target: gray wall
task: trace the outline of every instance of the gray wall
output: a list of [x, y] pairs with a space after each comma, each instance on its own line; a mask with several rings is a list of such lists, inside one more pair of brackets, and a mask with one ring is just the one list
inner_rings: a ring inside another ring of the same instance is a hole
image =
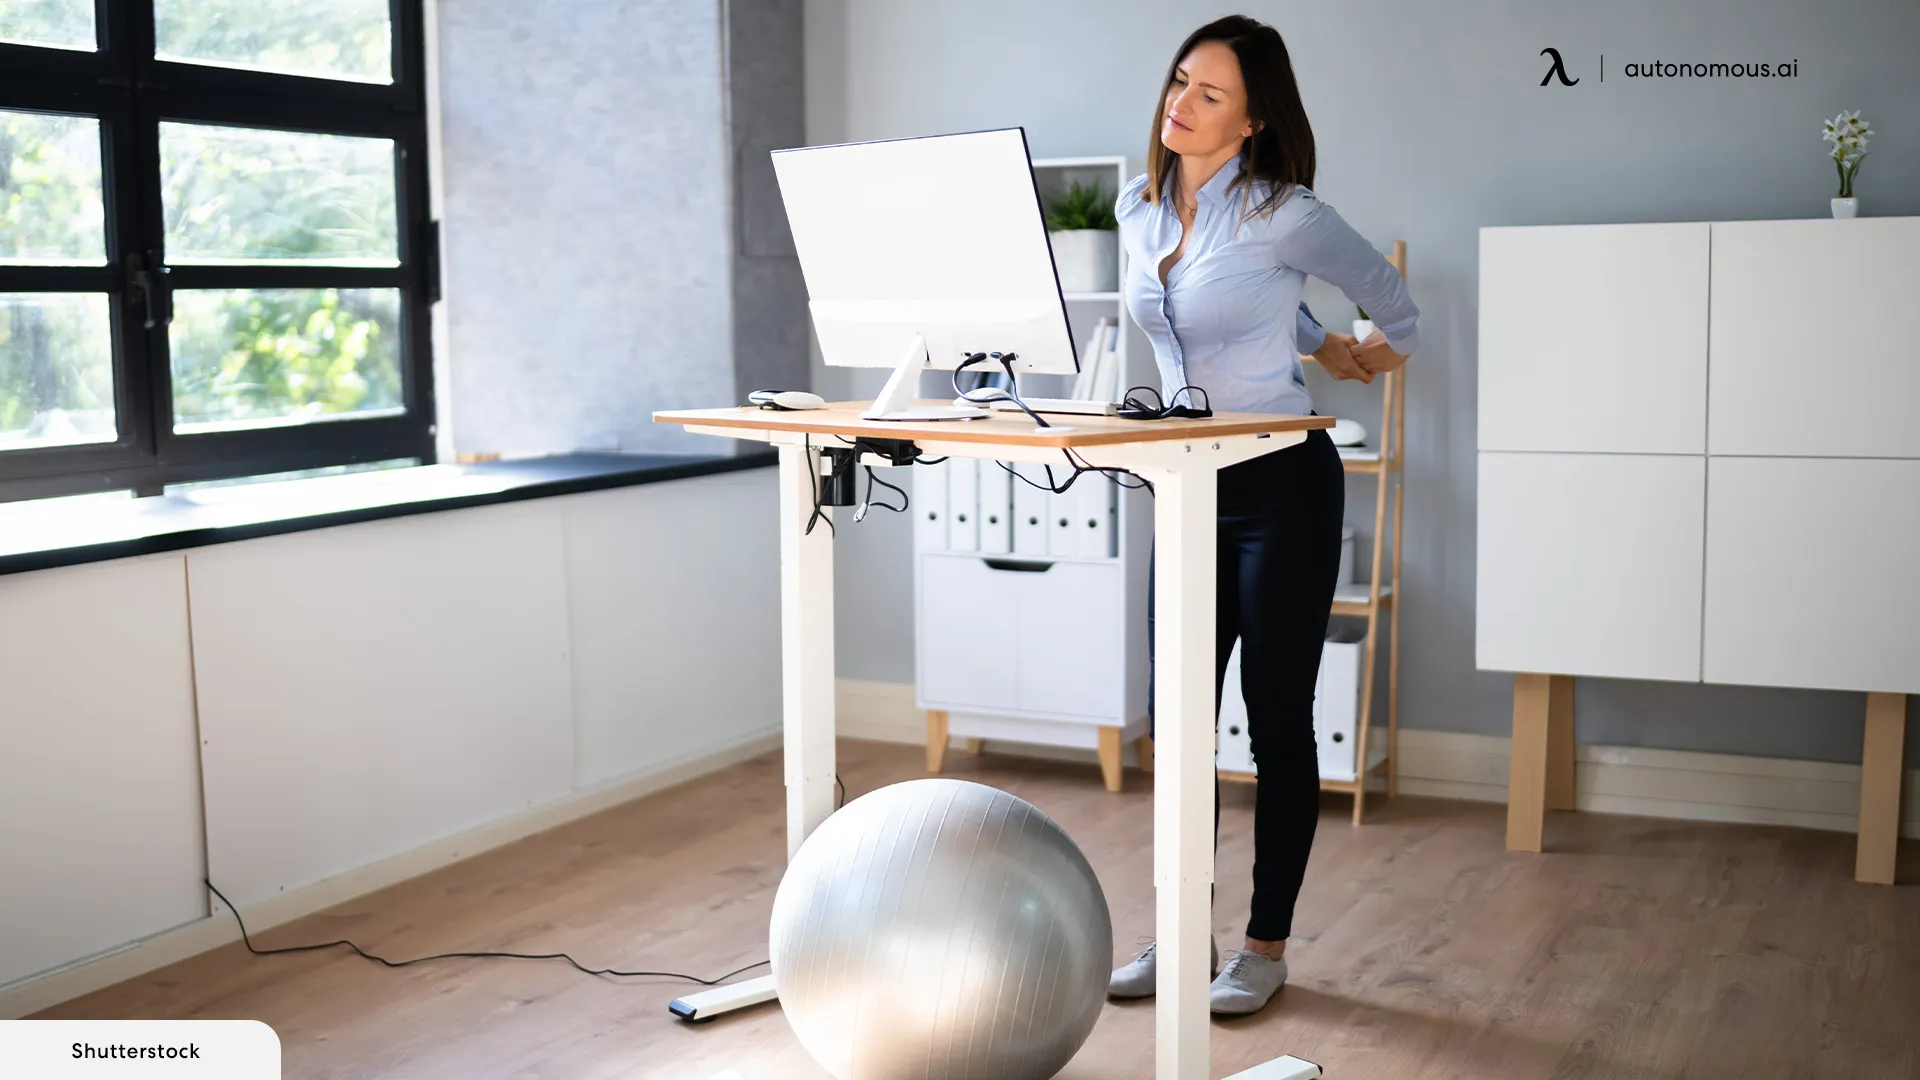
[[[1410, 286], [1422, 310], [1423, 351], [1410, 361], [1402, 722], [1413, 728], [1503, 734], [1510, 728], [1511, 677], [1474, 669], [1477, 229], [1490, 225], [1824, 217], [1836, 181], [1819, 136], [1821, 119], [1859, 108], [1878, 132], [1855, 189], [1868, 216], [1920, 215], [1920, 70], [1911, 62], [1920, 9], [1912, 0], [1543, 2], [1376, 0], [1330, 4], [1253, 0], [1237, 9], [1275, 25], [1286, 38], [1318, 142], [1317, 191], [1383, 251], [1396, 237], [1408, 241]], [[1127, 153], [1140, 168], [1161, 75], [1180, 40], [1203, 21], [1234, 10], [1126, 0], [980, 0], [964, 5], [896, 0], [807, 0], [807, 139], [813, 144], [1024, 124], [1036, 156]], [[1580, 741], [1840, 761], [1860, 758], [1862, 695], [1581, 679], [1575, 708]], [[840, 532], [838, 658], [842, 676], [907, 683], [913, 679], [910, 536], [906, 523], [883, 513]], [[1621, 78], [1627, 61], [1770, 61], [1798, 58], [1798, 78], [1765, 81]], [[1376, 389], [1334, 384], [1311, 371], [1318, 410], [1377, 419]], [[872, 393], [874, 373], [818, 368], [815, 382], [830, 396]], [[1846, 383], [1845, 366], [1809, 358], [1810, 393], [1872, 393]], [[1325, 283], [1310, 280], [1306, 300], [1326, 322], [1353, 318], [1353, 306]], [[1545, 46], [1558, 47], [1579, 85], [1541, 87]], [[1348, 520], [1371, 525], [1372, 481], [1352, 479]]]
[[651, 410], [730, 402], [745, 382], [799, 383], [806, 369], [804, 292], [773, 188], [759, 178], [761, 147], [802, 141], [800, 0], [565, 0], [537, 5], [501, 0], [448, 0], [439, 5], [445, 204], [442, 208], [453, 443], [457, 451], [531, 453], [580, 449], [724, 453], [734, 445], [650, 421]]

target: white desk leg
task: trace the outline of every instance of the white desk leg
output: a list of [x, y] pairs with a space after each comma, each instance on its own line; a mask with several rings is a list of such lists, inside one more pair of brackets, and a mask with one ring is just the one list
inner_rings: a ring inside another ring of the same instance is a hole
[[[833, 610], [833, 549], [831, 529], [821, 522], [809, 537], [805, 529], [813, 511], [815, 474], [802, 444], [779, 444], [783, 717], [788, 854], [791, 859], [807, 836], [833, 812], [835, 788], [835, 678]], [[669, 1003], [669, 1012], [688, 1022], [704, 1022], [726, 1012], [776, 999], [773, 976], [768, 975], [686, 995]]]
[[823, 521], [808, 536], [805, 529], [813, 512], [815, 476], [809, 450], [798, 444], [779, 445], [784, 754], [789, 859], [809, 834], [833, 812], [835, 786], [835, 683], [832, 532]]
[[1213, 875], [1214, 701], [1217, 471], [1201, 466], [1155, 474], [1155, 715], [1154, 869], [1156, 890], [1158, 958], [1155, 1055], [1157, 1080], [1201, 1080], [1210, 1075], [1208, 1018], [1210, 891]]

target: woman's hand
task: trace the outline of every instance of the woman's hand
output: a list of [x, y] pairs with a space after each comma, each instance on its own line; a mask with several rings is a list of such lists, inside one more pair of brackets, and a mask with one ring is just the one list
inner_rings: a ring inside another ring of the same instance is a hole
[[1328, 330], [1321, 347], [1312, 354], [1329, 374], [1337, 380], [1355, 379], [1370, 383], [1373, 375], [1359, 363], [1352, 352], [1358, 340], [1351, 335]]
[[1370, 375], [1388, 373], [1401, 367], [1409, 357], [1394, 351], [1379, 330], [1375, 329], [1366, 340], [1351, 349], [1350, 358]]

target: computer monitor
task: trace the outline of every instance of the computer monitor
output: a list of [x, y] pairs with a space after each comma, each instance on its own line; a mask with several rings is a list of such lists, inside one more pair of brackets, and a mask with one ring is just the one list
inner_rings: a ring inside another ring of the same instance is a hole
[[[1023, 129], [1009, 129], [777, 150], [771, 156], [809, 296], [809, 307], [824, 359], [828, 365], [895, 368], [866, 417], [885, 420], [965, 419], [985, 415], [985, 410], [961, 406], [911, 408], [923, 369], [951, 370], [973, 353], [1014, 354], [1014, 371], [1075, 374], [1078, 364]], [[1002, 371], [997, 356], [984, 366]]]

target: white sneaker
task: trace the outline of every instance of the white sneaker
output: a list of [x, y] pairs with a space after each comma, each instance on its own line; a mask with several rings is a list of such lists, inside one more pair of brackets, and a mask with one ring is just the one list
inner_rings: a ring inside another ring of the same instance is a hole
[[[1157, 985], [1157, 942], [1149, 944], [1144, 952], [1127, 964], [1115, 970], [1111, 975], [1108, 992], [1110, 996], [1118, 998], [1141, 998], [1155, 995]], [[1219, 956], [1217, 945], [1210, 937], [1210, 974], [1219, 970]]]
[[1264, 954], [1247, 950], [1236, 950], [1229, 954], [1228, 962], [1211, 984], [1209, 994], [1211, 1013], [1227, 1015], [1241, 1015], [1253, 1013], [1264, 1007], [1287, 979], [1287, 967], [1284, 957], [1270, 957]]

